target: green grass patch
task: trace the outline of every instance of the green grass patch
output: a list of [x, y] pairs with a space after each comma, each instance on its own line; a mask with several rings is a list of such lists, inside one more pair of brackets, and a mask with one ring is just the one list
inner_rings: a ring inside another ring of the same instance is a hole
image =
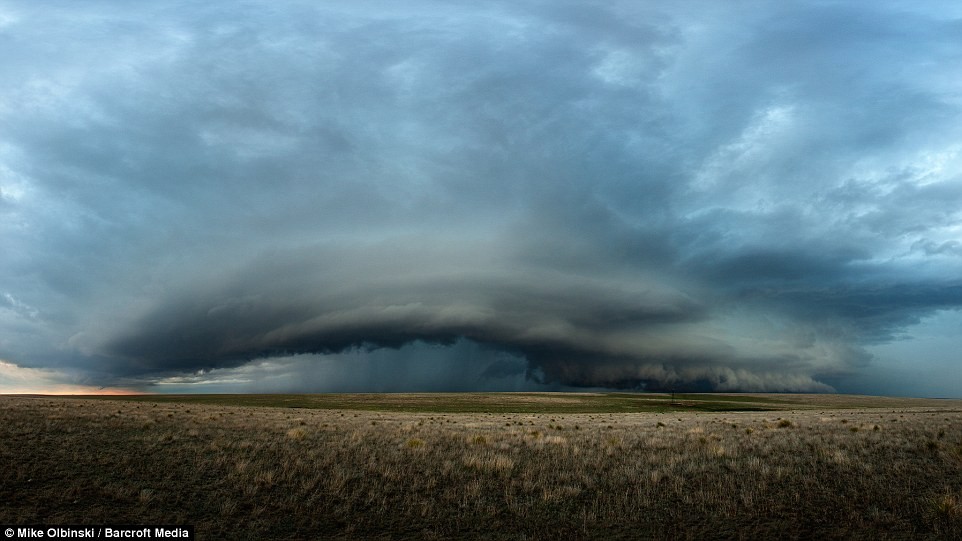
[[175, 403], [257, 407], [268, 407], [438, 413], [612, 413], [698, 411], [713, 412], [736, 411], [763, 411], [793, 408], [792, 404], [781, 400], [752, 397], [734, 397], [730, 395], [696, 394], [675, 395], [674, 401], [669, 394], [644, 393], [385, 393], [379, 394], [172, 394], [125, 396], [88, 396], [82, 397], [103, 400], [120, 400], [150, 403]]
[[731, 393], [678, 393], [674, 395], [659, 393], [566, 393], [531, 392], [527, 393], [407, 393], [319, 394], [172, 394], [109, 396], [77, 396], [77, 398], [131, 401], [149, 403], [174, 403], [234, 406], [438, 413], [553, 413], [728, 412], [852, 409], [867, 409], [885, 407], [957, 406], [962, 410], [962, 401], [854, 396], [850, 395], [735, 394]]

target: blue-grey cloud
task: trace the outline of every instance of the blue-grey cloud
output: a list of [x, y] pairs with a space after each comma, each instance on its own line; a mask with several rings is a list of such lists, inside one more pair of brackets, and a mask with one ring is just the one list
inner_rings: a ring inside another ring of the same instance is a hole
[[472, 386], [514, 374], [518, 358], [531, 385], [766, 390], [861, 389], [859, 376], [873, 373], [872, 348], [898, 340], [933, 313], [961, 308], [962, 88], [951, 67], [962, 58], [962, 13], [951, 4], [854, 6], [829, 2], [665, 5], [653, 2], [369, 3], [260, 2], [148, 5], [106, 2], [0, 3], [0, 222], [4, 259], [0, 274], [0, 358], [22, 366], [64, 371], [88, 382], [141, 384], [241, 370], [311, 370], [288, 356], [356, 364], [351, 352], [397, 357], [397, 374], [411, 370], [411, 350], [472, 358]]

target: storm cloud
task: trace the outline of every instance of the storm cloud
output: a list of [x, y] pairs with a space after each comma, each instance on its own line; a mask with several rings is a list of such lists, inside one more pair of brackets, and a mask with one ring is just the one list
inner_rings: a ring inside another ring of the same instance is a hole
[[[592, 388], [890, 392], [876, 349], [910, 342], [916, 329], [954, 316], [962, 305], [962, 81], [955, 74], [962, 57], [962, 13], [949, 2], [909, 8], [902, 4], [655, 2], [366, 3], [262, 2], [151, 5], [106, 2], [0, 3], [0, 236], [0, 357], [6, 365], [48, 372], [81, 384], [184, 390], [244, 375], [244, 390], [339, 390]], [[926, 373], [926, 358], [908, 354], [896, 363], [903, 372]]]

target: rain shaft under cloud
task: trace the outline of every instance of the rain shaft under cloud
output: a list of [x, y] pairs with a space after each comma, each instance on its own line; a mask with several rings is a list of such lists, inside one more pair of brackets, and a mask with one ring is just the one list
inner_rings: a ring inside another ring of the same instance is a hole
[[[675, 388], [772, 391], [845, 390], [892, 392], [894, 379], [881, 367], [924, 373], [928, 362], [891, 345], [911, 343], [915, 328], [957, 317], [962, 301], [962, 100], [962, 84], [951, 67], [962, 61], [962, 18], [952, 4], [855, 6], [821, 2], [791, 4], [517, 2], [484, 4], [263, 2], [147, 5], [104, 1], [45, 5], [0, 1], [0, 50], [5, 51], [0, 96], [0, 357], [10, 366], [51, 371], [79, 383], [156, 388], [175, 381], [182, 389], [244, 374], [244, 390], [304, 390], [303, 381], [318, 381], [318, 389]], [[416, 365], [419, 351], [428, 365], [451, 364], [433, 381]], [[959, 365], [939, 361], [932, 385]], [[333, 364], [338, 375], [326, 384], [318, 367]]]

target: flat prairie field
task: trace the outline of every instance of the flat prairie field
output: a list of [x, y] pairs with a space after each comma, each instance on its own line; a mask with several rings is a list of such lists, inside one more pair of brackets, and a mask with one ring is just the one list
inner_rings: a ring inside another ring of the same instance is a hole
[[191, 524], [200, 539], [848, 539], [962, 539], [962, 401], [899, 399], [834, 395], [679, 395], [560, 393], [345, 395], [221, 395], [109, 397], [0, 396], [0, 524]]

